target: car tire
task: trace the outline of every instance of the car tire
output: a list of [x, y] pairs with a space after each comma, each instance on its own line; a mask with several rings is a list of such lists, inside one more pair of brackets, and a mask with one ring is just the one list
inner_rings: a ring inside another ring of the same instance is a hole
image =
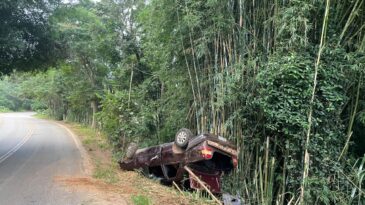
[[129, 144], [126, 151], [126, 158], [128, 159], [132, 159], [138, 148], [138, 147], [137, 143], [132, 142], [132, 143]]
[[186, 148], [188, 144], [190, 139], [193, 138], [193, 134], [190, 130], [186, 128], [182, 128], [176, 133], [175, 138], [175, 144], [179, 147], [184, 149]]

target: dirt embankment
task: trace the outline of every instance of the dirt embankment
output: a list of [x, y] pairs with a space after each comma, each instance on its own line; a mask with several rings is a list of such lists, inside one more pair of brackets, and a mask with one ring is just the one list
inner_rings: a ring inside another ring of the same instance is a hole
[[182, 194], [172, 188], [161, 185], [157, 182], [146, 178], [135, 172], [129, 172], [120, 170], [112, 158], [111, 150], [105, 138], [102, 134], [76, 124], [62, 123], [62, 126], [67, 126], [74, 135], [82, 146], [81, 148], [84, 153], [83, 159], [85, 162], [83, 163], [85, 174], [78, 176], [58, 176], [54, 178], [54, 181], [59, 184], [67, 190], [73, 192], [81, 192], [85, 194], [88, 199], [84, 204], [97, 205], [105, 205], [118, 204], [127, 205], [131, 204], [142, 205], [159, 204], [157, 205], [190, 204], [205, 204], [205, 202], [194, 197], [189, 193]]

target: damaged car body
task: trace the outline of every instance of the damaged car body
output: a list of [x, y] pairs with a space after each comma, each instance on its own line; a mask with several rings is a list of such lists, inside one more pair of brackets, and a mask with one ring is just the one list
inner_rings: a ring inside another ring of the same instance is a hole
[[[238, 159], [238, 152], [236, 146], [229, 142], [225, 138], [209, 134], [202, 134], [195, 137], [190, 130], [183, 128], [176, 133], [175, 142], [172, 142], [146, 148], [140, 149], [128, 150], [126, 159], [120, 160], [119, 163], [121, 169], [128, 170], [142, 169], [152, 175], [161, 178], [166, 182], [174, 182], [183, 183], [193, 189], [202, 189], [201, 185], [183, 168], [186, 166], [190, 168], [194, 174], [200, 178], [207, 186], [211, 192], [217, 194], [221, 193], [221, 178], [223, 174], [228, 174], [237, 167]], [[187, 181], [183, 180], [188, 177]]]

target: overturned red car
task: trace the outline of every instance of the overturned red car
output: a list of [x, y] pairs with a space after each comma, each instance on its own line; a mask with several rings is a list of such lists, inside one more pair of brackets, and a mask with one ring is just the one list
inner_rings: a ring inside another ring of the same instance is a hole
[[183, 128], [176, 133], [175, 142], [167, 143], [137, 150], [137, 145], [130, 146], [127, 151], [127, 155], [125, 159], [119, 161], [120, 169], [128, 170], [141, 169], [154, 176], [162, 179], [166, 182], [173, 182], [186, 185], [193, 189], [202, 189], [201, 185], [183, 168], [186, 166], [205, 183], [212, 193], [221, 193], [221, 176], [230, 172], [237, 167], [238, 159], [238, 152], [236, 146], [226, 140], [225, 138], [209, 134], [202, 134], [195, 137], [190, 130]]

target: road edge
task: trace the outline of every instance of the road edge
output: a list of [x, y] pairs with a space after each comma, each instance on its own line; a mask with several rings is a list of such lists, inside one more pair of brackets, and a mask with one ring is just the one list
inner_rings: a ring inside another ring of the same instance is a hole
[[92, 176], [93, 171], [94, 167], [93, 163], [92, 163], [89, 155], [80, 141], [80, 138], [69, 128], [61, 123], [54, 121], [47, 120], [54, 123], [60, 127], [67, 131], [68, 135], [72, 138], [76, 146], [80, 153], [82, 161], [82, 167], [85, 174], [89, 176]]

